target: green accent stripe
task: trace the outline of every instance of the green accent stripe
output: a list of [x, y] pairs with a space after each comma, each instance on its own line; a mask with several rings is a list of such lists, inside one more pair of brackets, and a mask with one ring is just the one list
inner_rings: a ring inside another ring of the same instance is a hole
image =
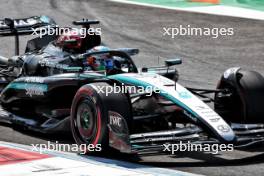
[[264, 1], [262, 0], [221, 0], [221, 4], [224, 5], [238, 7], [246, 8], [256, 10], [264, 11]]
[[[144, 3], [152, 5], [158, 5], [166, 7], [171, 7], [186, 8], [193, 7], [210, 6], [214, 6], [217, 4], [207, 3], [191, 2], [187, 0], [127, 0], [129, 1], [141, 3]], [[264, 11], [264, 0], [221, 0], [219, 5], [231, 6], [236, 7], [246, 8], [256, 10]]]
[[158, 5], [168, 7], [174, 7], [185, 8], [192, 7], [209, 6], [213, 4], [207, 3], [190, 2], [183, 0], [128, 0], [131, 1], [136, 2], [149, 4], [154, 5]]

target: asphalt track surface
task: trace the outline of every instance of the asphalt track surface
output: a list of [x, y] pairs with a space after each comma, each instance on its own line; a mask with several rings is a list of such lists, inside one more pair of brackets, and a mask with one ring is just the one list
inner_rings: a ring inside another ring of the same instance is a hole
[[[240, 66], [245, 69], [260, 71], [264, 75], [264, 42], [263, 38], [264, 34], [264, 21], [251, 20], [238, 18], [224, 17], [203, 14], [189, 13], [172, 10], [144, 7], [133, 5], [122, 4], [100, 0], [89, 1], [85, 0], [1, 0], [0, 13], [0, 18], [9, 17], [26, 17], [36, 15], [48, 15], [52, 17], [62, 26], [68, 26], [74, 20], [85, 18], [100, 20], [103, 33], [103, 42], [113, 48], [124, 47], [134, 47], [142, 49], [140, 55], [135, 58], [135, 61], [138, 66], [158, 65], [158, 56], [171, 58], [176, 56], [183, 59], [183, 64], [177, 67], [180, 73], [180, 81], [183, 85], [199, 87], [214, 88], [221, 75], [227, 68], [235, 66]], [[246, 151], [237, 151], [213, 155], [201, 153], [183, 153], [173, 156], [144, 156], [140, 162], [146, 165], [151, 165], [207, 175], [264, 175], [264, 158], [261, 147]], [[187, 36], [183, 36], [172, 39], [167, 36], [163, 36], [163, 27], [173, 27], [179, 25], [187, 25], [189, 24], [196, 27], [230, 27], [234, 28], [235, 34], [232, 36], [226, 36], [215, 39], [205, 36], [201, 37]], [[66, 135], [62, 137], [52, 136], [34, 135], [29, 132], [17, 131], [5, 125], [0, 128], [0, 140], [25, 144], [45, 143], [49, 140], [67, 142], [72, 141], [70, 135]], [[14, 52], [13, 38], [1, 38], [0, 47], [0, 54], [4, 56], [11, 56]], [[23, 52], [26, 41], [29, 37], [21, 37], [21, 52]], [[163, 59], [160, 59], [160, 65]]]

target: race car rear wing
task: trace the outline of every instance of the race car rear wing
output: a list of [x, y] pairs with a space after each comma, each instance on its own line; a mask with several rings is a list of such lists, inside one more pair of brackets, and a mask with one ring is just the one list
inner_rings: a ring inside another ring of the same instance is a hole
[[22, 35], [26, 35], [30, 34], [34, 31], [33, 29], [44, 27], [52, 27], [56, 26], [56, 25], [55, 21], [47, 16], [33, 16], [33, 17], [17, 19], [13, 19], [7, 18], [0, 20], [0, 36], [7, 36]]
[[0, 36], [15, 36], [15, 55], [19, 55], [19, 35], [28, 35], [33, 34], [34, 31], [39, 28], [45, 28], [56, 27], [56, 24], [54, 20], [46, 16], [34, 16], [32, 17], [20, 19], [14, 19], [6, 18], [2, 20], [0, 20]]

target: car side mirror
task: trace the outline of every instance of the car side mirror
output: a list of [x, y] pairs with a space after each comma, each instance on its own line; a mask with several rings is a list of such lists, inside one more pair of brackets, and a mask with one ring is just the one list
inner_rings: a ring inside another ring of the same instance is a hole
[[165, 65], [168, 67], [176, 65], [182, 64], [182, 60], [177, 58], [178, 59], [169, 59], [165, 61]]

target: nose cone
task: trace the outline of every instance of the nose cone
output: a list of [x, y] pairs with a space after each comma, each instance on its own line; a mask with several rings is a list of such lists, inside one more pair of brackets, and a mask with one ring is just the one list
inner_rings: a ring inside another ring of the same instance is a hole
[[231, 127], [227, 124], [220, 124], [222, 125], [218, 125], [216, 129], [217, 132], [220, 138], [220, 140], [222, 140], [224, 142], [229, 142], [227, 143], [234, 142], [236, 141], [236, 136], [234, 132]]

